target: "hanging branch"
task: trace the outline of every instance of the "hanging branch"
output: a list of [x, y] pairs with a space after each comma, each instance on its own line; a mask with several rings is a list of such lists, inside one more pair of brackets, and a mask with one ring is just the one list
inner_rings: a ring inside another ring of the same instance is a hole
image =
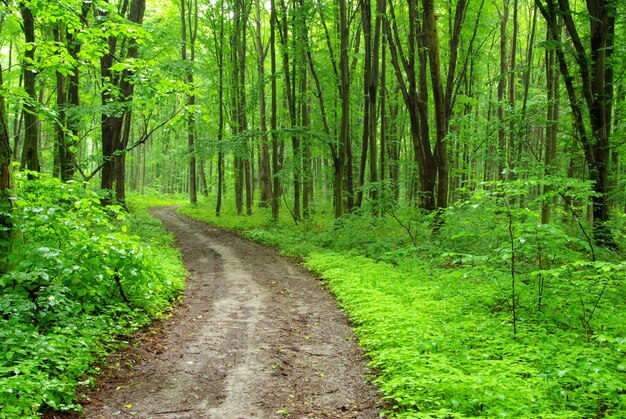
[[105, 157], [101, 163], [89, 174], [86, 174], [84, 170], [80, 166], [74, 157], [74, 164], [83, 178], [83, 181], [87, 182], [91, 180], [97, 173], [101, 171], [106, 164], [121, 155], [124, 155], [133, 150], [140, 145], [145, 143], [158, 130], [175, 118], [185, 107], [181, 107], [167, 119], [152, 129], [148, 131], [146, 126], [144, 132], [139, 139], [131, 146], [121, 150], [118, 150], [109, 157]]

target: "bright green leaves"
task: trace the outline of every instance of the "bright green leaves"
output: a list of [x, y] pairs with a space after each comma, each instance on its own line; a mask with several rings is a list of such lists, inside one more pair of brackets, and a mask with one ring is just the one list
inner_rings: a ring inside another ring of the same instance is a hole
[[148, 223], [146, 214], [132, 220], [119, 206], [102, 207], [97, 195], [78, 184], [64, 184], [57, 180], [41, 179], [27, 180], [25, 175], [17, 173], [18, 195], [11, 215], [14, 231], [7, 273], [0, 277], [0, 401], [0, 417], [29, 417], [45, 406], [58, 410], [75, 409], [75, 386], [82, 385], [77, 380], [86, 373], [91, 363], [111, 346], [113, 335], [129, 333], [166, 310], [182, 287], [184, 275], [178, 255], [167, 250], [168, 241], [159, 237], [164, 234], [161, 225], [152, 223], [148, 237], [159, 239], [159, 256], [128, 233], [147, 235], [147, 230], [139, 230], [138, 226]]
[[[517, 340], [512, 339], [507, 324], [509, 320], [505, 312], [493, 312], [485, 302], [493, 299], [493, 284], [479, 271], [473, 272], [471, 267], [452, 270], [431, 267], [427, 264], [393, 266], [359, 257], [348, 257], [329, 252], [310, 254], [306, 265], [324, 277], [357, 327], [357, 332], [371, 359], [371, 363], [379, 375], [376, 381], [384, 395], [394, 406], [391, 417], [536, 417], [550, 415], [557, 417], [581, 417], [598, 414], [600, 408], [612, 413], [623, 412], [622, 392], [626, 389], [626, 380], [623, 375], [623, 349], [614, 338], [602, 337], [600, 346], [595, 342], [585, 342], [583, 334], [551, 328], [547, 333], [524, 313], [524, 326]], [[620, 271], [619, 266], [602, 264], [594, 267], [584, 263], [591, 270], [608, 274]], [[585, 281], [592, 282], [598, 280], [587, 274]]]

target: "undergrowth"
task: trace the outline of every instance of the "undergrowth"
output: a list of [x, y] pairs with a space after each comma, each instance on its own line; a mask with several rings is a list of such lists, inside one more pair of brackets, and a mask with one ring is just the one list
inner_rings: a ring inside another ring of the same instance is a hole
[[76, 402], [77, 389], [93, 384], [94, 363], [124, 341], [120, 337], [126, 336], [165, 312], [182, 289], [185, 274], [179, 255], [168, 248], [172, 240], [134, 199], [130, 205], [137, 208], [131, 217], [119, 206], [102, 207], [97, 194], [85, 189], [79, 184], [63, 184], [57, 180], [44, 178], [28, 180], [25, 175], [17, 174], [17, 195], [10, 218], [13, 225], [9, 254], [4, 257], [0, 280], [0, 417], [34, 417], [46, 410], [68, 411], [81, 409]]
[[224, 211], [220, 218], [214, 216], [210, 203], [180, 208], [182, 213], [234, 230], [259, 242], [279, 247], [283, 254], [304, 258], [306, 266], [323, 277], [349, 316], [377, 374], [376, 383], [392, 406], [386, 415], [399, 418], [510, 417], [577, 418], [626, 416], [626, 379], [625, 264], [620, 255], [595, 247], [585, 237], [586, 223], [572, 222], [572, 216], [553, 210], [558, 222], [540, 225], [538, 211], [511, 205], [495, 194], [478, 194], [443, 213], [444, 225], [432, 235], [432, 216], [420, 215], [409, 209], [387, 211], [383, 216], [374, 216], [367, 210], [334, 220], [328, 214], [295, 224], [286, 214], [275, 224], [268, 209], [258, 209], [253, 216], [236, 216], [233, 211]]

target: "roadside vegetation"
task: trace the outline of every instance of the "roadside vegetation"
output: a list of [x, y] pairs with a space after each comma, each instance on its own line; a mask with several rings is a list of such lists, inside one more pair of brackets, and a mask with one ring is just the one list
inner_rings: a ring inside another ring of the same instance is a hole
[[[542, 417], [565, 418], [622, 417], [626, 414], [626, 372], [625, 263], [617, 253], [594, 247], [587, 237], [589, 225], [567, 213], [556, 213], [563, 223], [541, 224], [538, 212], [519, 207], [524, 197], [492, 186], [491, 191], [480, 191], [443, 213], [443, 223], [436, 234], [432, 234], [433, 216], [389, 207], [380, 215], [372, 215], [372, 208], [336, 219], [322, 208], [311, 218], [294, 224], [286, 210], [278, 224], [272, 223], [271, 211], [261, 209], [249, 217], [237, 216], [234, 209], [215, 217], [212, 203], [183, 207], [179, 212], [234, 230], [261, 243], [279, 247], [284, 255], [301, 258], [309, 269], [320, 275], [348, 314], [377, 374], [375, 381], [392, 407], [386, 413], [391, 417]], [[612, 231], [624, 231], [624, 220], [616, 216]]]
[[146, 214], [147, 200], [130, 199], [130, 215], [120, 206], [101, 206], [99, 195], [86, 189], [79, 183], [66, 183], [43, 176], [28, 180], [26, 174], [18, 173], [16, 197], [10, 217], [13, 226], [8, 252], [1, 260], [0, 296], [0, 418], [33, 417], [49, 409], [58, 411], [81, 410], [76, 401], [77, 389], [91, 386], [98, 371], [97, 362], [113, 349], [124, 345], [126, 337], [154, 319], [165, 315], [184, 285], [185, 272], [179, 254], [170, 247], [172, 239], [163, 229], [161, 223]]

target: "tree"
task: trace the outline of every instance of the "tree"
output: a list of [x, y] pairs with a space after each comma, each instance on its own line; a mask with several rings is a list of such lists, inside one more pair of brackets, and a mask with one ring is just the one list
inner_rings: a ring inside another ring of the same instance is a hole
[[[0, 93], [0, 255], [5, 255], [9, 247], [9, 241], [12, 227], [10, 219], [11, 202], [10, 199], [11, 177], [10, 173], [11, 153], [10, 140], [7, 119], [4, 95]], [[3, 85], [2, 68], [0, 65], [0, 91], [3, 90]], [[4, 272], [4, 266], [0, 265], [0, 272]], [[0, 256], [0, 263], [3, 263], [4, 256]]]
[[27, 97], [23, 107], [24, 111], [24, 139], [21, 164], [23, 168], [34, 171], [39, 172], [41, 168], [39, 157], [39, 129], [38, 106], [38, 98], [36, 90], [36, 76], [38, 71], [35, 65], [35, 52], [36, 48], [35, 39], [35, 19], [30, 4], [20, 0], [19, 6], [22, 19], [22, 28], [26, 44], [23, 62], [23, 74], [24, 90], [26, 91]]
[[[129, 140], [132, 111], [131, 107], [135, 85], [132, 81], [133, 68], [126, 68], [120, 72], [115, 70], [114, 63], [121, 56], [134, 61], [138, 56], [138, 49], [136, 37], [132, 36], [121, 38], [113, 34], [108, 36], [107, 41], [108, 49], [101, 59], [101, 75], [103, 82], [101, 102], [104, 109], [101, 119], [101, 135], [103, 163], [101, 177], [101, 188], [112, 193], [114, 185], [116, 194], [115, 198], [121, 202], [125, 201], [125, 152]], [[128, 12], [128, 20], [135, 25], [142, 25], [146, 4], [145, 0], [132, 0], [128, 6], [128, 2], [124, 2], [121, 8], [121, 15], [125, 16]], [[100, 17], [104, 19], [109, 16], [109, 12], [101, 11]], [[104, 202], [110, 202], [114, 196], [109, 196]], [[123, 50], [124, 45], [128, 48]]]
[[256, 0], [256, 17], [255, 21], [256, 31], [255, 35], [256, 45], [258, 86], [259, 94], [259, 126], [261, 133], [259, 160], [260, 186], [260, 197], [259, 206], [264, 207], [269, 206], [272, 194], [272, 188], [267, 127], [267, 116], [265, 86], [265, 60], [268, 53], [268, 48], [264, 46], [261, 30], [261, 1]]
[[[188, 94], [187, 105], [187, 129], [189, 161], [189, 191], [190, 201], [193, 205], [197, 203], [197, 189], [196, 156], [195, 143], [196, 131], [195, 122], [196, 108], [195, 110], [196, 98], [194, 80], [195, 47], [196, 43], [198, 27], [198, 4], [197, 0], [181, 0], [181, 27], [182, 33], [181, 56], [185, 69], [186, 81], [191, 92]], [[190, 55], [188, 58], [187, 51], [189, 46]]]
[[617, 10], [617, 0], [588, 0], [586, 6], [589, 34], [589, 43], [585, 46], [579, 33], [580, 24], [574, 20], [574, 10], [570, 7], [569, 0], [545, 0], [534, 0], [546, 22], [554, 40], [559, 39], [559, 29], [558, 18], [562, 18], [574, 49], [575, 72], [566, 56], [566, 49], [562, 42], [553, 42], [562, 79], [566, 89], [579, 142], [584, 153], [590, 179], [593, 183], [594, 194], [592, 198], [594, 239], [600, 244], [610, 248], [617, 248], [608, 224], [609, 218], [609, 207], [608, 203], [609, 185], [608, 171], [609, 167], [612, 107], [613, 97], [613, 64], [611, 60], [614, 51], [615, 21]]

